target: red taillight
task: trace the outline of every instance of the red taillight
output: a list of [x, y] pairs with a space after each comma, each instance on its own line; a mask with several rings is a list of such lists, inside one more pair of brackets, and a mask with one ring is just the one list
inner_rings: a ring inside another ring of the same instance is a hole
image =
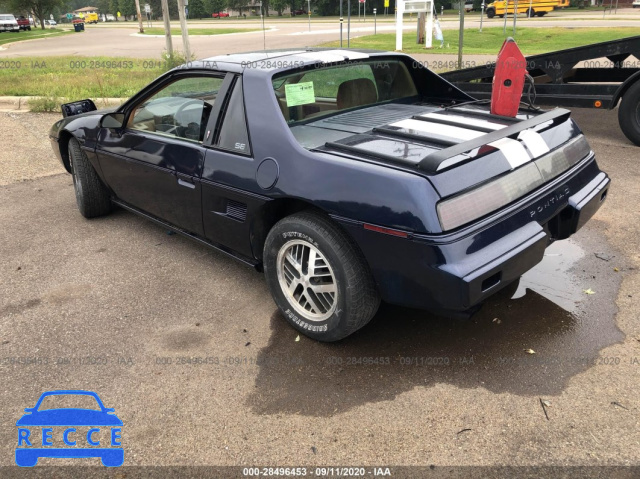
[[408, 233], [403, 231], [387, 228], [382, 227], [370, 224], [364, 223], [364, 229], [390, 235], [404, 238], [408, 238]]

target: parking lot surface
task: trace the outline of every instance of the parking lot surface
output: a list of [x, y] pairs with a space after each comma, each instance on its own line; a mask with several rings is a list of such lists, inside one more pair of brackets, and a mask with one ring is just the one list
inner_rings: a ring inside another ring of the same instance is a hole
[[[425, 312], [384, 305], [369, 326], [337, 344], [322, 344], [298, 335], [277, 312], [262, 275], [243, 265], [122, 210], [100, 219], [86, 220], [77, 212], [71, 179], [55, 161], [46, 134], [57, 114], [0, 113], [0, 127], [15, 150], [0, 159], [0, 376], [0, 466], [12, 466], [16, 440], [16, 421], [45, 390], [84, 389], [97, 392], [122, 420], [125, 465], [263, 465], [267, 466], [326, 465], [543, 465], [640, 465], [640, 325], [639, 318], [640, 149], [630, 144], [618, 129], [616, 112], [573, 110], [612, 184], [606, 204], [578, 235], [550, 247], [543, 263], [527, 274], [514, 299], [492, 298], [470, 321], [441, 318]], [[70, 460], [42, 459], [39, 464], [100, 464], [97, 459]]]

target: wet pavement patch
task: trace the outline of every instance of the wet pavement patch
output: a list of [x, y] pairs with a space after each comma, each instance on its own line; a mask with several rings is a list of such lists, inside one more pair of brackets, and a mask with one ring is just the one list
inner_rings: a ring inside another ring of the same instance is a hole
[[[510, 393], [525, 396], [553, 396], [561, 393], [571, 378], [593, 366], [608, 364], [608, 359], [600, 355], [601, 349], [625, 339], [615, 322], [616, 307], [615, 302], [621, 280], [612, 263], [598, 259], [590, 252], [597, 251], [622, 259], [593, 227], [588, 235], [583, 233], [571, 240], [551, 244], [542, 263], [524, 276], [512, 300], [498, 295], [490, 298], [469, 321], [438, 317], [427, 312], [382, 304], [376, 316], [365, 328], [339, 343], [320, 343], [302, 336], [296, 341], [297, 334], [277, 311], [271, 317], [272, 334], [269, 344], [259, 352], [257, 360], [259, 367], [255, 391], [246, 399], [253, 411], [260, 414], [294, 413], [313, 416], [330, 416], [367, 403], [392, 400], [403, 392], [442, 383], [462, 388], [483, 388], [496, 393]], [[596, 294], [585, 294], [586, 289]]]

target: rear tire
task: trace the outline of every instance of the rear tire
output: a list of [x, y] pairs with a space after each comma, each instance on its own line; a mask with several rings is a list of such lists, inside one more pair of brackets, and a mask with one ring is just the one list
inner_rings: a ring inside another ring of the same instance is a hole
[[536, 15], [539, 17], [543, 17], [546, 13], [547, 12], [538, 12]]
[[106, 215], [112, 210], [111, 196], [108, 189], [101, 181], [86, 155], [82, 150], [78, 141], [74, 138], [69, 140], [68, 147], [72, 172], [74, 188], [78, 207], [82, 215], [86, 218], [91, 218]]
[[321, 341], [335, 341], [345, 338], [367, 324], [375, 314], [380, 303], [380, 297], [365, 259], [355, 243], [340, 227], [324, 216], [311, 212], [302, 212], [282, 219], [272, 228], [267, 237], [264, 248], [264, 267], [266, 280], [274, 300], [289, 324], [306, 336]]
[[623, 132], [628, 139], [638, 146], [640, 146], [640, 80], [637, 80], [624, 94], [621, 101], [618, 112], [619, 123]]
[[526, 15], [529, 18], [535, 16], [535, 10], [531, 8], [527, 10]]

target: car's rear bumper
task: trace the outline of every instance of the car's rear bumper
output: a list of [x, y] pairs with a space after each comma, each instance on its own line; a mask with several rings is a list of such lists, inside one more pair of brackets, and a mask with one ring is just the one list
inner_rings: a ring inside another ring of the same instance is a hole
[[468, 234], [441, 236], [415, 235], [409, 238], [400, 238], [368, 231], [354, 223], [344, 224], [363, 250], [384, 300], [391, 303], [430, 310], [441, 313], [467, 311], [518, 278], [542, 260], [546, 248], [552, 241], [569, 237], [581, 228], [599, 208], [606, 197], [610, 182], [606, 174], [599, 171], [594, 161], [580, 171], [549, 186], [529, 201], [519, 204], [511, 214], [503, 214], [502, 218]]

